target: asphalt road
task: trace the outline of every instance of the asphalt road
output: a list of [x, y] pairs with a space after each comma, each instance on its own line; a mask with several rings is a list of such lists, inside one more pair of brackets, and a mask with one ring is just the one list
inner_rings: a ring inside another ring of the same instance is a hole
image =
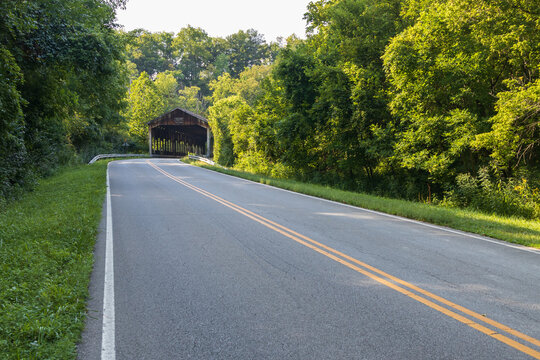
[[[109, 169], [114, 247], [115, 359], [523, 359], [540, 358], [540, 272], [540, 252], [444, 229], [288, 192], [184, 164], [172, 159], [139, 159], [112, 162]], [[90, 289], [89, 317], [79, 350], [79, 359], [101, 359], [104, 263], [106, 224], [104, 220], [96, 251], [96, 262]]]

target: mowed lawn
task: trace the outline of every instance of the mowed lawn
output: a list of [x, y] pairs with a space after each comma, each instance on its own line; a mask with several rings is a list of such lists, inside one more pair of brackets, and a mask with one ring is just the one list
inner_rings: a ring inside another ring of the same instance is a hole
[[63, 169], [57, 175], [42, 180], [35, 190], [26, 194], [19, 200], [8, 204], [0, 213], [0, 359], [76, 359], [76, 345], [84, 325], [89, 279], [93, 263], [93, 250], [99, 224], [106, 187], [106, 174], [107, 162], [103, 161], [90, 165], [83, 165]]

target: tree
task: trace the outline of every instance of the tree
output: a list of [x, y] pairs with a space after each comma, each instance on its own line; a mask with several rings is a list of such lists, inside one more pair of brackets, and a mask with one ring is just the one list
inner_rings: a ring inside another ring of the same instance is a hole
[[219, 164], [226, 166], [233, 166], [235, 159], [232, 140], [229, 127], [230, 113], [234, 111], [235, 103], [228, 98], [217, 101], [208, 111], [208, 118], [210, 126], [211, 127], [214, 139], [214, 144], [213, 148], [214, 160]]
[[13, 195], [15, 188], [24, 185], [27, 176], [26, 149], [24, 142], [24, 128], [23, 115], [21, 107], [23, 100], [17, 88], [22, 79], [22, 74], [11, 53], [6, 49], [0, 46], [0, 205], [2, 199], [9, 198]]
[[270, 55], [270, 47], [266, 44], [263, 36], [253, 29], [249, 29], [246, 31], [241, 30], [226, 37], [227, 54], [229, 58], [229, 68], [232, 76], [237, 76], [247, 67], [265, 64]]
[[190, 87], [187, 87], [183, 89], [179, 90], [178, 94], [179, 96], [178, 102], [179, 106], [187, 110], [189, 110], [199, 114], [203, 114], [206, 109], [205, 104], [201, 96], [200, 92], [201, 88], [194, 86]]
[[313, 163], [313, 149], [319, 147], [314, 139], [316, 123], [320, 118], [310, 117], [310, 111], [314, 104], [317, 97], [317, 84], [311, 73], [315, 67], [315, 61], [309, 48], [303, 41], [298, 44], [288, 45], [282, 52], [274, 69], [274, 76], [278, 82], [274, 83], [280, 88], [287, 108], [281, 120], [276, 124], [279, 143], [279, 148], [282, 152], [281, 160], [287, 164], [296, 168], [300, 172], [309, 169]]
[[246, 68], [243, 72], [239, 74], [238, 78], [234, 78], [228, 73], [226, 73], [210, 83], [210, 88], [212, 91], [212, 100], [216, 102], [224, 98], [234, 95], [238, 95], [241, 97], [251, 106], [255, 105], [258, 99], [263, 95], [264, 91], [261, 84], [270, 74], [272, 70], [271, 66], [265, 65], [261, 65], [259, 66], [254, 66], [250, 68]]
[[318, 1], [310, 4], [306, 16], [310, 35], [306, 41], [291, 39], [278, 58], [274, 75], [283, 89], [283, 94], [290, 107], [283, 119], [277, 124], [284, 162], [301, 170], [310, 177], [316, 177], [322, 181], [345, 183], [347, 187], [366, 189], [376, 184], [375, 175], [376, 169], [389, 151], [381, 148], [379, 135], [388, 133], [385, 129], [391, 126], [393, 119], [388, 109], [388, 87], [381, 57], [389, 40], [401, 30], [400, 15], [400, 1], [343, 0], [339, 1]]
[[325, 138], [329, 138], [325, 157], [330, 164], [336, 164], [334, 172], [349, 187], [370, 190], [378, 183], [376, 169], [384, 158], [386, 151], [381, 148], [381, 140], [377, 135], [377, 129], [385, 129], [392, 124], [393, 119], [388, 109], [389, 98], [387, 94], [389, 86], [386, 80], [381, 57], [389, 40], [403, 28], [400, 21], [400, 1], [396, 0], [374, 1], [368, 0], [345, 0], [327, 4], [319, 9], [319, 13], [312, 17], [322, 24], [317, 27], [319, 33], [311, 39], [313, 46], [317, 47], [316, 55], [318, 62], [316, 73], [320, 83], [319, 90], [320, 94], [315, 106], [317, 114], [327, 119], [331, 126], [325, 125]]
[[492, 126], [491, 131], [477, 135], [476, 140], [472, 145], [478, 148], [485, 148], [490, 150], [494, 169], [498, 172], [506, 172], [521, 165], [540, 166], [540, 158], [538, 148], [540, 144], [540, 79], [536, 79], [534, 82], [525, 84], [514, 83], [509, 85], [509, 90], [498, 94], [498, 100], [496, 104], [497, 114], [490, 119]]
[[156, 86], [147, 73], [143, 72], [136, 80], [132, 82], [130, 90], [127, 98], [128, 106], [125, 116], [128, 120], [129, 132], [141, 145], [146, 143], [148, 135], [148, 127], [147, 123], [162, 114], [165, 107], [162, 97], [160, 95]]
[[163, 112], [166, 112], [172, 110], [180, 105], [180, 101], [178, 95], [178, 83], [174, 76], [169, 72], [165, 72], [163, 73], [158, 73], [154, 81], [155, 86], [158, 93], [164, 104]]
[[139, 72], [146, 72], [151, 75], [154, 75], [161, 72], [170, 71], [174, 70], [173, 41], [174, 34], [166, 32], [158, 32], [154, 33], [141, 29], [137, 29], [124, 34], [127, 41], [126, 51], [128, 57], [136, 66]]
[[[508, 123], [509, 113], [496, 115], [496, 111], [503, 111], [510, 79], [521, 79], [522, 89], [527, 93], [528, 84], [537, 78], [538, 57], [532, 49], [531, 44], [539, 44], [537, 20], [538, 6], [528, 2], [523, 3], [512, 0], [486, 1], [459, 0], [451, 2], [410, 2], [407, 12], [415, 23], [393, 39], [383, 58], [387, 72], [394, 89], [394, 95], [391, 105], [393, 112], [400, 120], [396, 156], [404, 167], [425, 171], [431, 181], [438, 183], [445, 188], [451, 187], [455, 176], [460, 173], [474, 173], [486, 160], [476, 149], [481, 144], [488, 148], [495, 149], [488, 139], [493, 133], [474, 144], [475, 136], [489, 129], [491, 123], [497, 124]], [[505, 126], [500, 126], [496, 132], [507, 141], [506, 147], [512, 148], [512, 135], [500, 133]], [[500, 153], [495, 158], [507, 164], [507, 156]]]
[[[102, 142], [103, 134], [101, 128], [117, 123], [122, 119], [117, 115], [125, 90], [124, 74], [121, 70], [123, 45], [114, 28], [115, 8], [123, 6], [124, 1], [76, 0], [54, 0], [46, 2], [24, 2], [8, 0], [1, 2], [0, 37], [2, 45], [2, 60], [8, 67], [15, 63], [23, 81], [13, 81], [16, 86], [10, 94], [21, 96], [22, 126], [17, 126], [19, 134], [23, 136], [25, 152], [19, 152], [25, 173], [29, 175], [33, 172], [43, 175], [53, 171], [59, 162], [69, 159], [73, 150], [81, 151], [83, 137], [93, 142]], [[79, 137], [73, 131], [75, 122], [84, 136]], [[31, 175], [19, 184], [30, 184]]]
[[254, 66], [243, 71], [236, 80], [227, 73], [221, 76], [217, 80], [210, 83], [210, 87], [213, 91], [213, 104], [209, 109], [209, 119], [214, 135], [214, 156], [220, 164], [229, 166], [234, 164], [241, 169], [260, 172], [261, 168], [266, 166], [267, 161], [259, 146], [262, 142], [260, 137], [264, 132], [261, 126], [263, 117], [258, 114], [257, 104], [264, 95], [262, 84], [267, 78], [272, 70], [269, 66]]
[[193, 27], [188, 24], [188, 27], [182, 28], [173, 40], [173, 45], [176, 67], [182, 73], [181, 86], [201, 86], [200, 73], [206, 68], [214, 62], [215, 58], [213, 51], [214, 42], [210, 36], [202, 29]]

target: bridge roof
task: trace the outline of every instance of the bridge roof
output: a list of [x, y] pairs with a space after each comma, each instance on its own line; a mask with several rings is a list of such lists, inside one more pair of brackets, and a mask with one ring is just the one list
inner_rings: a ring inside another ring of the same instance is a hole
[[195, 125], [206, 128], [210, 127], [207, 119], [202, 116], [185, 109], [181, 108], [176, 108], [163, 114], [148, 122], [149, 127], [152, 128], [159, 126], [165, 125], [180, 126], [191, 126]]

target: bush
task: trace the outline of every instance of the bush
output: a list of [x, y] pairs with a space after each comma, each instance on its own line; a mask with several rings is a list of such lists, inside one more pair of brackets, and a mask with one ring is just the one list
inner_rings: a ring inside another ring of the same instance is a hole
[[494, 213], [507, 216], [516, 216], [531, 219], [540, 219], [540, 184], [536, 183], [531, 184], [530, 178], [539, 179], [526, 173], [522, 173], [513, 178], [494, 180], [494, 178], [489, 172], [487, 168], [481, 168], [476, 177], [469, 174], [459, 174], [456, 178], [456, 183], [453, 189], [447, 193], [443, 203], [450, 206], [467, 207], [490, 213]]

